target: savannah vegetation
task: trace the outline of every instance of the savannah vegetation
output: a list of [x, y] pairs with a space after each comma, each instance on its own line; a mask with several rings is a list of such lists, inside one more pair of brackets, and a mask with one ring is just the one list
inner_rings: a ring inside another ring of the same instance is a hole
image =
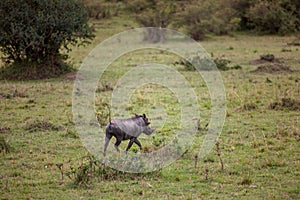
[[[39, 1], [23, 0], [19, 1], [15, 0], [3, 0], [0, 4], [0, 49], [2, 52], [2, 59], [7, 65], [6, 70], [2, 71], [3, 76], [12, 76], [13, 79], [23, 79], [27, 78], [34, 79], [57, 76], [71, 69], [72, 68], [63, 62], [67, 59], [67, 52], [71, 51], [71, 46], [82, 45], [89, 42], [93, 37], [91, 28], [88, 24], [89, 16], [84, 6], [76, 1], [72, 0], [60, 1]], [[59, 51], [64, 49], [64, 52]]]
[[[117, 33], [136, 27], [145, 26], [143, 20], [154, 20], [153, 26], [164, 26], [156, 22], [166, 18], [166, 27], [182, 31], [198, 40], [211, 56], [221, 71], [226, 91], [227, 116], [222, 133], [215, 147], [207, 157], [201, 160], [197, 157], [209, 123], [211, 107], [209, 92], [204, 81], [190, 65], [171, 53], [154, 50], [143, 50], [126, 54], [119, 58], [109, 66], [99, 82], [95, 97], [95, 116], [103, 127], [109, 120], [109, 103], [114, 86], [122, 75], [142, 63], [155, 62], [171, 66], [183, 75], [190, 83], [197, 95], [201, 117], [193, 146], [178, 160], [167, 167], [152, 173], [140, 174], [129, 174], [106, 167], [83, 147], [72, 120], [72, 94], [75, 72], [65, 71], [49, 78], [32, 76], [29, 69], [27, 78], [23, 78], [22, 67], [6, 70], [12, 66], [21, 66], [18, 62], [7, 63], [4, 59], [1, 64], [0, 99], [1, 118], [0, 125], [0, 199], [190, 199], [297, 199], [300, 194], [300, 151], [299, 147], [300, 137], [299, 113], [300, 109], [300, 71], [299, 8], [297, 1], [237, 1], [233, 0], [207, 1], [199, 6], [197, 2], [185, 1], [129, 1], [103, 1], [81, 0], [87, 7], [94, 38], [88, 46], [73, 46], [71, 51], [60, 49], [61, 54], [68, 55], [62, 62], [71, 66], [73, 70], [79, 69], [81, 63], [91, 50], [102, 41]], [[155, 85], [146, 85], [135, 91], [125, 108], [130, 113], [146, 113], [153, 127], [162, 116], [157, 113], [151, 113], [152, 107], [162, 106], [168, 115], [167, 123], [150, 136], [140, 137], [144, 152], [154, 151], [168, 144], [178, 126], [178, 117], [180, 113], [176, 97], [168, 89]], [[204, 10], [213, 7], [221, 8], [207, 13], [212, 16], [197, 16], [191, 18], [188, 13], [197, 15], [197, 9]], [[48, 64], [36, 65], [41, 63], [29, 59], [24, 62], [27, 67], [36, 66], [47, 68]], [[139, 148], [135, 144], [130, 150], [139, 153]], [[128, 143], [124, 142], [119, 147], [124, 151]], [[276, 21], [288, 16], [289, 21]], [[195, 19], [183, 24], [182, 19]], [[286, 22], [294, 24], [284, 27]], [[157, 13], [157, 7], [164, 10]], [[223, 4], [229, 9], [221, 9]], [[103, 144], [99, 144], [99, 148], [103, 149]], [[224, 14], [225, 10], [232, 14]], [[231, 12], [235, 9], [240, 12]], [[1, 53], [6, 58], [7, 54]]]

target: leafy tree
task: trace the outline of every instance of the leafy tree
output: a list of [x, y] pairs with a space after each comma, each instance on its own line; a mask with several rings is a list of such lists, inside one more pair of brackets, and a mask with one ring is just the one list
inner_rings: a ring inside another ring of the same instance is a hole
[[[143, 26], [146, 27], [154, 27], [167, 28], [170, 23], [172, 22], [174, 14], [176, 10], [176, 5], [174, 1], [170, 0], [165, 1], [153, 0], [129, 0], [127, 1], [128, 7], [127, 5], [128, 10], [134, 13], [137, 22]], [[150, 42], [158, 42], [164, 40], [164, 30], [158, 31], [160, 30], [154, 29], [148, 29], [148, 33], [145, 36], [145, 40], [148, 40]]]
[[157, 27], [166, 28], [171, 22], [174, 12], [175, 14], [176, 9], [175, 4], [174, 2], [170, 0], [166, 1], [152, 0], [129, 0], [128, 3], [128, 9], [136, 14], [135, 16], [137, 21], [137, 22], [146, 27]]
[[299, 30], [300, 17], [299, 12], [300, 7], [298, 3], [290, 0], [276, 1], [272, 1], [262, 0], [264, 1], [259, 1], [252, 6], [251, 7], [248, 12], [249, 19], [249, 23], [253, 26], [256, 31], [264, 33], [270, 33], [275, 34], [273, 33], [285, 34]]
[[228, 0], [229, 6], [233, 9], [236, 14], [236, 17], [240, 18], [239, 29], [242, 30], [248, 30], [252, 28], [253, 28], [249, 23], [249, 18], [247, 14], [251, 6], [253, 6], [257, 0]]
[[118, 16], [119, 12], [121, 11], [123, 6], [123, 2], [114, 0], [78, 0], [81, 2], [86, 6], [88, 13], [89, 17], [97, 20], [102, 19], [108, 19], [112, 17], [113, 16]]
[[[26, 66], [30, 67], [30, 63], [40, 64], [41, 67], [57, 65], [57, 66], [61, 66], [60, 62], [66, 58], [59, 52], [61, 48], [70, 51], [71, 49], [71, 45], [84, 44], [91, 40], [93, 37], [92, 31], [88, 24], [88, 16], [85, 7], [80, 3], [75, 0], [0, 0], [0, 49], [4, 55], [3, 59], [7, 63], [17, 63], [27, 64]], [[42, 65], [46, 63], [49, 65]]]
[[[165, 1], [151, 0], [132, 0], [127, 2], [130, 9], [135, 15], [137, 22], [143, 26], [148, 27], [170, 27], [186, 31], [186, 33], [196, 40], [200, 40], [204, 39], [206, 34], [211, 33], [218, 35], [223, 35], [238, 30], [254, 30], [261, 33], [266, 33], [279, 34], [283, 35], [292, 32], [296, 32], [300, 30], [300, 1], [294, 0], [200, 0], [169, 0]], [[154, 41], [161, 39], [164, 34], [151, 33], [151, 28], [147, 37]]]
[[213, 33], [219, 35], [227, 34], [231, 31], [236, 30], [239, 26], [240, 20], [237, 16], [235, 10], [231, 7], [230, 0], [205, 0], [201, 1], [191, 0], [190, 3], [185, 6], [183, 10], [177, 14], [177, 25], [184, 27], [187, 32], [190, 36], [196, 40], [200, 40], [204, 39], [206, 33]]

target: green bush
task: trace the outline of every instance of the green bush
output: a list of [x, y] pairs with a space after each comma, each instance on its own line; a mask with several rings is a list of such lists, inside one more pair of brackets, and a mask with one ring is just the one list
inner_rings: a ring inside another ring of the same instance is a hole
[[[169, 27], [183, 31], [196, 40], [204, 40], [207, 34], [223, 35], [228, 34], [237, 30], [254, 30], [260, 33], [273, 33], [283, 35], [292, 32], [296, 32], [300, 30], [300, 1], [290, 0], [230, 0], [204, 0], [200, 1], [194, 0], [169, 0], [165, 1], [151, 0], [127, 0], [127, 9], [136, 19], [139, 24], [145, 27], [159, 27], [164, 28]], [[155, 41], [161, 39], [160, 34], [156, 33], [149, 33], [150, 37]]]
[[225, 71], [230, 69], [231, 68], [227, 65], [232, 62], [228, 60], [223, 58], [216, 58], [215, 60], [214, 58], [214, 63], [215, 63], [217, 68], [220, 70]]
[[138, 23], [146, 27], [158, 27], [165, 28], [172, 22], [173, 14], [175, 13], [176, 9], [176, 5], [173, 1], [169, 0], [165, 1], [153, 0], [128, 0], [127, 3], [127, 8], [130, 12], [134, 13], [136, 20]]
[[[176, 10], [176, 5], [173, 1], [169, 0], [165, 1], [153, 0], [127, 0], [127, 10], [134, 14], [136, 21], [141, 25], [145, 27], [155, 27], [166, 28], [172, 23], [174, 14]], [[154, 43], [166, 40], [165, 39], [165, 31], [156, 29], [147, 29], [147, 33], [145, 35], [144, 40], [150, 42]]]
[[224, 58], [216, 58], [212, 60], [208, 58], [201, 58], [198, 56], [193, 56], [192, 58], [191, 56], [191, 61], [185, 60], [187, 59], [181, 59], [172, 63], [175, 65], [182, 65], [186, 71], [196, 71], [195, 65], [196, 67], [196, 65], [200, 67], [200, 70], [212, 70], [216, 67], [220, 70], [224, 71], [229, 70], [237, 70], [242, 68], [241, 66], [237, 64], [232, 66], [228, 65], [232, 62], [231, 61]]
[[66, 57], [61, 55], [60, 50], [62, 47], [68, 51], [72, 50], [70, 45], [84, 44], [94, 37], [88, 24], [88, 15], [84, 5], [74, 0], [65, 0], [63, 1], [57, 0], [2, 0], [0, 2], [0, 49], [3, 53], [3, 60], [7, 63], [27, 63], [27, 67], [32, 66], [28, 63], [38, 63], [42, 67], [48, 67], [52, 65], [56, 65], [60, 66], [61, 61], [66, 59]]
[[183, 10], [177, 13], [177, 21], [176, 19], [177, 26], [183, 27], [192, 38], [196, 40], [200, 40], [204, 39], [207, 33], [212, 33], [217, 35], [221, 35], [228, 34], [229, 32], [237, 30], [239, 27], [240, 21], [241, 19], [236, 16], [235, 10], [230, 7], [230, 5], [225, 2], [221, 1], [215, 1], [205, 0], [200, 2], [198, 1], [191, 1], [191, 3], [185, 6]]
[[92, 0], [79, 0], [86, 6], [88, 13], [89, 17], [97, 20], [102, 19], [108, 19], [112, 17], [113, 16], [117, 16], [121, 10], [122, 6], [122, 2], [118, 2], [103, 0], [96, 0], [98, 1]]
[[276, 1], [269, 1], [263, 0], [265, 1], [259, 1], [250, 8], [248, 12], [249, 21], [250, 25], [258, 32], [275, 34], [278, 33], [282, 35], [292, 32], [299, 31], [299, 22], [300, 24], [299, 17], [299, 7], [297, 8], [296, 4], [293, 4], [293, 2], [288, 0]]
[[4, 137], [0, 136], [0, 154], [3, 150], [4, 153], [9, 153], [11, 151], [11, 147], [9, 143], [6, 141]]

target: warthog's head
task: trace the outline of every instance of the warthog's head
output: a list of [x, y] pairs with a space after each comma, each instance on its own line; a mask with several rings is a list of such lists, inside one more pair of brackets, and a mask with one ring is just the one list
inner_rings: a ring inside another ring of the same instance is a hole
[[150, 123], [148, 119], [145, 114], [141, 115], [135, 114], [135, 117], [138, 118], [142, 118], [143, 121], [142, 122], [140, 125], [141, 125], [143, 130], [142, 132], [146, 134], [147, 135], [153, 134], [152, 133], [156, 130], [154, 129], [150, 127], [149, 128]]

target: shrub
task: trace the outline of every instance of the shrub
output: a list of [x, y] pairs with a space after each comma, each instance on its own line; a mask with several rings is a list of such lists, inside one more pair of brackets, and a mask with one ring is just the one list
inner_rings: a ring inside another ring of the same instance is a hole
[[52, 122], [41, 119], [34, 119], [36, 120], [31, 120], [27, 122], [26, 121], [25, 130], [31, 132], [49, 131], [58, 131], [64, 129], [61, 126], [53, 124]]
[[216, 58], [212, 60], [207, 58], [201, 58], [198, 56], [193, 56], [192, 58], [191, 56], [191, 61], [189, 61], [185, 59], [181, 59], [172, 63], [175, 65], [182, 65], [186, 71], [194, 71], [197, 69], [193, 66], [198, 65], [200, 68], [200, 70], [212, 70], [216, 67], [220, 70], [224, 71], [231, 70], [237, 70], [242, 68], [241, 66], [236, 64], [237, 65], [230, 66], [228, 65], [232, 62], [231, 61], [224, 58]]
[[217, 58], [215, 59], [214, 60], [214, 61], [216, 65], [216, 67], [220, 70], [225, 71], [230, 69], [231, 68], [227, 65], [232, 62], [228, 60], [223, 58]]
[[90, 0], [79, 0], [86, 6], [88, 13], [89, 17], [97, 20], [102, 19], [108, 19], [112, 17], [113, 16], [117, 16], [119, 12], [121, 9], [122, 4], [121, 2], [117, 2], [104, 0], [96, 0], [98, 1]]
[[296, 7], [290, 1], [286, 1], [286, 4], [282, 3], [285, 1], [269, 1], [263, 0], [265, 1], [259, 1], [250, 8], [248, 12], [248, 16], [250, 21], [250, 24], [256, 31], [264, 33], [269, 33], [273, 34], [278, 33], [282, 35], [286, 34], [290, 32], [296, 32], [299, 28], [299, 14]]
[[[134, 17], [139, 24], [145, 27], [154, 27], [167, 28], [171, 23], [173, 19], [174, 14], [176, 10], [176, 4], [170, 0], [166, 1], [152, 0], [128, 0], [127, 3], [128, 3], [127, 8], [130, 12], [134, 13]], [[164, 41], [165, 37], [165, 31], [156, 29], [147, 29], [147, 33], [145, 35], [144, 40], [150, 42], [154, 43]]]
[[0, 154], [3, 150], [4, 153], [9, 153], [11, 150], [12, 149], [10, 145], [5, 139], [4, 137], [0, 136]]
[[61, 46], [68, 51], [72, 50], [70, 45], [84, 44], [93, 38], [93, 35], [91, 29], [88, 25], [88, 15], [83, 5], [75, 0], [66, 0], [62, 1], [56, 0], [51, 0], [47, 1], [43, 0], [1, 0], [0, 5], [0, 49], [4, 55], [3, 59], [7, 63], [14, 63], [29, 64], [25, 67], [31, 67], [30, 63], [34, 63], [41, 64], [40, 67], [50, 67], [54, 65], [60, 66], [61, 61], [66, 59], [66, 56], [62, 56], [60, 52]]
[[101, 127], [105, 127], [107, 124], [107, 123], [111, 121], [111, 105], [103, 100], [102, 98], [99, 102], [96, 102], [96, 106], [97, 110], [95, 114], [98, 122]]
[[275, 56], [272, 54], [265, 54], [267, 55], [262, 55], [260, 56], [260, 60], [265, 60], [266, 61], [273, 62], [275, 60]]
[[185, 6], [184, 10], [177, 14], [178, 19], [176, 24], [181, 27], [184, 27], [187, 32], [193, 39], [198, 40], [202, 40], [205, 38], [205, 34], [212, 33], [218, 35], [228, 34], [230, 32], [238, 29], [240, 21], [240, 19], [236, 16], [235, 12], [226, 1], [212, 1], [206, 0], [201, 2], [197, 1], [193, 1], [188, 5]]
[[127, 9], [136, 15], [135, 16], [135, 17], [138, 23], [146, 27], [157, 27], [166, 28], [171, 22], [173, 15], [176, 11], [176, 7], [174, 3], [170, 0], [166, 1], [152, 0], [128, 0], [127, 2], [128, 4]]

